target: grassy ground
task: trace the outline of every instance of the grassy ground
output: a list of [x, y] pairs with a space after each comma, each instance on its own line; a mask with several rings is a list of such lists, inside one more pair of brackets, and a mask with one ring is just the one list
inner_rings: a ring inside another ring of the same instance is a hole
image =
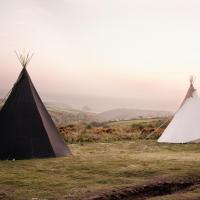
[[[133, 141], [124, 141], [108, 143], [85, 143], [84, 145], [76, 144], [70, 145], [74, 156], [64, 158], [46, 159], [39, 159], [19, 161], [0, 161], [0, 199], [30, 199], [32, 198], [47, 199], [53, 198], [58, 199], [82, 197], [114, 188], [121, 188], [132, 185], [140, 185], [147, 181], [166, 179], [169, 180], [196, 177], [200, 177], [200, 145], [196, 144], [176, 145], [159, 144], [152, 140], [137, 140]], [[177, 194], [151, 199], [154, 200], [163, 199], [167, 200], [172, 199], [190, 199], [200, 197], [200, 190], [198, 189], [192, 192], [181, 193], [181, 198], [177, 198]]]

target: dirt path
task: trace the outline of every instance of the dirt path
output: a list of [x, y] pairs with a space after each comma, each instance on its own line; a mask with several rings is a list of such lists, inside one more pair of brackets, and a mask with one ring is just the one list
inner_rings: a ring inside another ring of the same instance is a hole
[[118, 190], [113, 190], [109, 192], [105, 192], [97, 195], [82, 199], [83, 200], [142, 200], [147, 199], [151, 197], [161, 196], [183, 191], [190, 190], [194, 189], [194, 186], [200, 186], [200, 179], [196, 180], [185, 181], [169, 182], [160, 182], [150, 183], [146, 185], [135, 187], [129, 187], [124, 189]]

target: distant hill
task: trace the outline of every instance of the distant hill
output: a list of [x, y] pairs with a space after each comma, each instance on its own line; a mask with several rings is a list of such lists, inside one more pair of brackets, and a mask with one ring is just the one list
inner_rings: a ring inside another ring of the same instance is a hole
[[[94, 113], [89, 112], [85, 112], [75, 109], [71, 108], [69, 105], [57, 103], [52, 103], [46, 102], [45, 105], [50, 114], [51, 115], [53, 120], [56, 124], [58, 126], [64, 125], [72, 123], [81, 122], [85, 122], [87, 123], [92, 121], [96, 121], [96, 114]], [[1, 103], [0, 105], [0, 109], [2, 107]]]
[[103, 112], [98, 114], [90, 112], [83, 111], [71, 108], [70, 106], [61, 105], [57, 104], [49, 104], [47, 103], [45, 104], [52, 117], [56, 123], [56, 124], [60, 125], [61, 124], [67, 124], [77, 122], [86, 122], [86, 123], [94, 121], [101, 122], [113, 121], [128, 120], [134, 119], [151, 118], [168, 117], [172, 115], [172, 113], [167, 111], [158, 111], [150, 110], [130, 109], [115, 109]]
[[[88, 123], [93, 122], [100, 122], [115, 121], [126, 120], [137, 119], [148, 118], [167, 117], [172, 115], [172, 112], [162, 111], [143, 110], [137, 109], [115, 109], [106, 111], [98, 114], [96, 113], [83, 111], [76, 109], [73, 108], [66, 104], [54, 103], [52, 103], [46, 102], [45, 105], [47, 109], [52, 117], [55, 123], [59, 126], [69, 124], [71, 123], [82, 122]], [[0, 103], [0, 109], [2, 105]]]
[[0, 99], [0, 110], [2, 106], [2, 101], [4, 100]]
[[81, 122], [85, 122], [87, 123], [92, 121], [96, 121], [96, 114], [94, 113], [88, 112], [84, 112], [80, 110], [75, 109], [71, 107], [70, 106], [65, 104], [51, 103], [45, 103], [45, 105], [47, 109], [51, 115], [53, 119], [57, 125], [63, 125], [71, 123]]
[[88, 113], [80, 112], [82, 111], [72, 113], [70, 110], [70, 112], [66, 111], [62, 112], [54, 111], [49, 111], [49, 112], [52, 117], [52, 118], [56, 124], [57, 125], [59, 126], [68, 124], [72, 123], [83, 122], [88, 123], [94, 121], [99, 121], [97, 120], [96, 119], [96, 114], [92, 113]]
[[103, 121], [111, 121], [128, 120], [132, 119], [147, 118], [163, 117], [167, 117], [172, 115], [172, 113], [167, 111], [157, 111], [149, 110], [131, 109], [127, 109], [123, 108], [121, 109], [115, 109], [103, 112], [97, 115], [98, 120]]

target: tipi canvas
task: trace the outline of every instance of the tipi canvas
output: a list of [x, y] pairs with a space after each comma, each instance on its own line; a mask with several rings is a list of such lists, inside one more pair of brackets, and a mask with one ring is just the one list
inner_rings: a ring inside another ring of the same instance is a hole
[[50, 157], [65, 156], [71, 153], [57, 129], [38, 94], [33, 84], [27, 71], [26, 66], [30, 60], [30, 56], [28, 55], [26, 56], [19, 56], [19, 59], [23, 67], [23, 68], [11, 92], [4, 105], [0, 111], [0, 134], [1, 138], [0, 143], [0, 159], [24, 159], [33, 158]]
[[158, 142], [169, 143], [188, 143], [192, 142], [195, 143], [200, 142], [200, 122], [199, 124], [200, 116], [200, 98], [197, 96], [196, 91], [194, 88], [192, 80], [191, 81], [190, 87], [184, 100], [179, 109], [176, 113], [171, 122], [158, 140]]

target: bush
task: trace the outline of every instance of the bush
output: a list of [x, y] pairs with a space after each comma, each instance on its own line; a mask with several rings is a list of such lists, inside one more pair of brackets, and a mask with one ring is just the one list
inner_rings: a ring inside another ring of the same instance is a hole
[[86, 127], [86, 129], [91, 129], [92, 127], [92, 125], [91, 124], [87, 124]]
[[135, 123], [131, 125], [131, 127], [137, 130], [142, 130], [144, 127], [145, 126], [139, 123], [140, 124], [136, 123]]

